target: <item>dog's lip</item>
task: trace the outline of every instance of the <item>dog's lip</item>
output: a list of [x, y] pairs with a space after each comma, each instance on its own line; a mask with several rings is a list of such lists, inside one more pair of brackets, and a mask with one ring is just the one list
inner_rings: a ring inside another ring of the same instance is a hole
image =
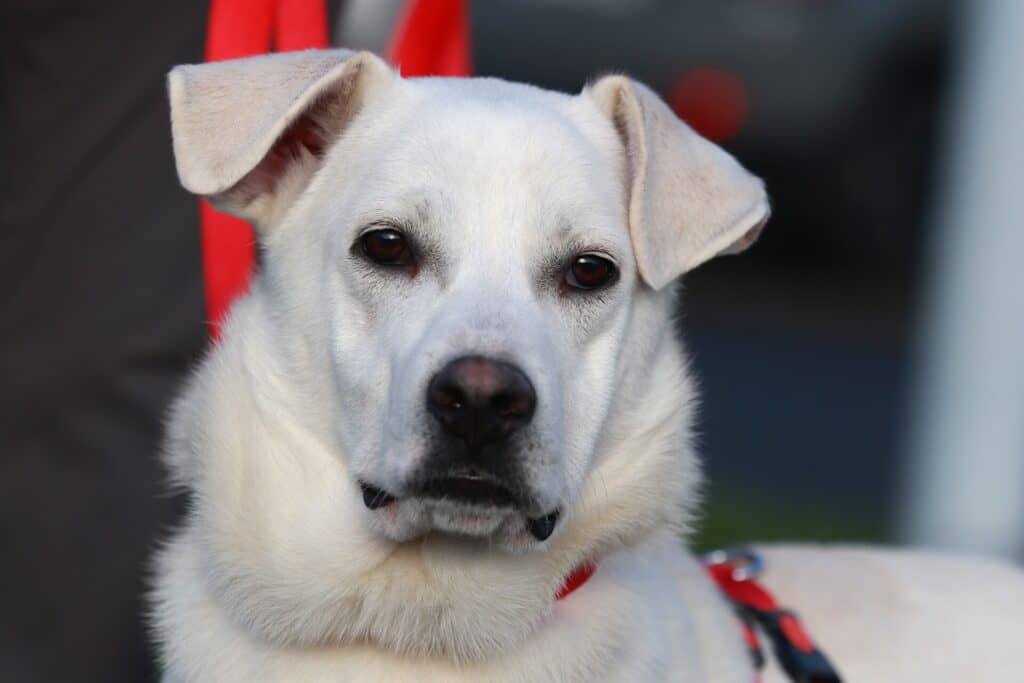
[[542, 542], [548, 539], [552, 534], [561, 515], [561, 510], [557, 508], [542, 517], [527, 520], [527, 529], [538, 541]]
[[362, 491], [363, 499], [365, 505], [370, 511], [389, 505], [395, 501], [395, 497], [386, 491], [369, 483], [361, 481], [359, 484]]
[[448, 501], [473, 505], [502, 508], [521, 507], [520, 502], [511, 489], [489, 477], [473, 473], [462, 473], [427, 479], [402, 494], [392, 493], [365, 481], [359, 481], [364, 503], [371, 511], [391, 504], [402, 498], [416, 498]]
[[423, 498], [449, 501], [494, 507], [516, 507], [519, 503], [512, 490], [488, 477], [477, 474], [467, 473], [429, 479], [414, 489], [414, 495]]
[[[409, 493], [410, 497], [444, 501], [495, 508], [509, 508], [522, 507], [513, 492], [508, 488], [486, 476], [473, 473], [465, 473], [456, 475], [428, 479]], [[551, 536], [561, 516], [561, 508], [555, 508], [548, 513], [539, 517], [526, 517], [526, 529], [538, 542], [544, 542]], [[371, 484], [360, 480], [364, 503], [369, 510], [373, 511], [396, 502], [397, 497]]]
[[514, 491], [488, 476], [471, 472], [427, 479], [400, 496], [389, 492], [364, 481], [359, 482], [363, 495], [364, 504], [371, 511], [390, 505], [403, 498], [408, 498], [451, 503], [499, 510], [520, 509], [526, 517], [526, 530], [539, 541], [543, 542], [552, 534], [563, 511], [557, 507], [542, 515], [534, 517], [535, 513], [516, 496]]

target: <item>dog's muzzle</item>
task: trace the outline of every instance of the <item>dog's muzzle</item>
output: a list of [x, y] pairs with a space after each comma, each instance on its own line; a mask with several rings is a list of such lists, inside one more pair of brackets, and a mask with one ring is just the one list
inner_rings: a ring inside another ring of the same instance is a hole
[[[513, 364], [480, 356], [466, 356], [451, 361], [432, 377], [427, 389], [426, 407], [439, 429], [438, 443], [409, 489], [402, 495], [426, 501], [443, 501], [455, 504], [493, 509], [536, 509], [524, 492], [520, 474], [513, 454], [512, 437], [530, 423], [536, 410], [537, 396], [533, 384], [524, 372]], [[559, 517], [557, 509], [541, 516], [527, 519], [527, 529], [537, 540], [544, 541], [553, 533]], [[363, 481], [362, 486], [364, 502], [371, 511], [396, 502], [396, 496]]]

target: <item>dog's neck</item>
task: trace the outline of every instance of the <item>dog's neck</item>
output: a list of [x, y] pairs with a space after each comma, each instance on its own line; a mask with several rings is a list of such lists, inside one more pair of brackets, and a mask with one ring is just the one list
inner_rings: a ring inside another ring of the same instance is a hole
[[[529, 637], [551, 611], [559, 587], [574, 567], [642, 542], [656, 532], [683, 525], [699, 479], [696, 458], [688, 452], [692, 390], [675, 337], [666, 329], [645, 374], [606, 428], [604, 447], [571, 514], [545, 550], [515, 556], [490, 550], [486, 544], [436, 535], [397, 545], [372, 533], [363, 521], [360, 496], [346, 471], [345, 458], [328, 434], [317, 432], [300, 412], [309, 399], [276, 361], [271, 340], [260, 336], [270, 326], [249, 318], [265, 315], [256, 298], [238, 304], [223, 340], [194, 381], [171, 424], [169, 458], [173, 471], [192, 493], [193, 511], [175, 543], [190, 544], [190, 566], [164, 568], [165, 572], [197, 572], [209, 599], [254, 636], [282, 645], [301, 646], [368, 641], [402, 654], [443, 656], [458, 661], [480, 661]], [[494, 586], [503, 586], [504, 599], [494, 600]]]

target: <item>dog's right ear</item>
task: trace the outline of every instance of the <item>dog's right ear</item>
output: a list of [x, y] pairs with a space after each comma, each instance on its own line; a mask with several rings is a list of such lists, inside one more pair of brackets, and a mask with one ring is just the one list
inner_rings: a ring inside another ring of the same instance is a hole
[[747, 171], [727, 152], [702, 137], [680, 120], [666, 104], [649, 88], [624, 76], [613, 75], [602, 78], [585, 91], [610, 120], [621, 140], [626, 162], [625, 180], [630, 234], [640, 274], [645, 282], [655, 289], [660, 289], [682, 274], [719, 254], [738, 253], [755, 241], [771, 212], [763, 182]]
[[400, 77], [385, 63], [371, 53], [342, 50], [310, 50], [203, 64], [176, 66], [168, 75], [174, 150], [180, 182], [187, 190], [206, 197], [219, 209], [250, 221], [261, 229], [276, 222], [285, 208], [296, 198], [319, 167], [326, 152], [369, 99]]

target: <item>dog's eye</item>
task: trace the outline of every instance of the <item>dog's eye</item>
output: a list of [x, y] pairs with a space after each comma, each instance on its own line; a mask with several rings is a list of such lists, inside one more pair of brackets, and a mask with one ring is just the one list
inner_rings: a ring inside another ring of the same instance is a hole
[[618, 270], [614, 263], [608, 259], [595, 254], [583, 254], [576, 257], [565, 275], [565, 283], [576, 289], [587, 290], [598, 289], [609, 285], [614, 282], [618, 275]]
[[397, 230], [386, 228], [374, 230], [364, 233], [360, 239], [364, 254], [371, 260], [381, 265], [392, 266], [402, 266], [409, 265], [413, 259], [405, 237]]

